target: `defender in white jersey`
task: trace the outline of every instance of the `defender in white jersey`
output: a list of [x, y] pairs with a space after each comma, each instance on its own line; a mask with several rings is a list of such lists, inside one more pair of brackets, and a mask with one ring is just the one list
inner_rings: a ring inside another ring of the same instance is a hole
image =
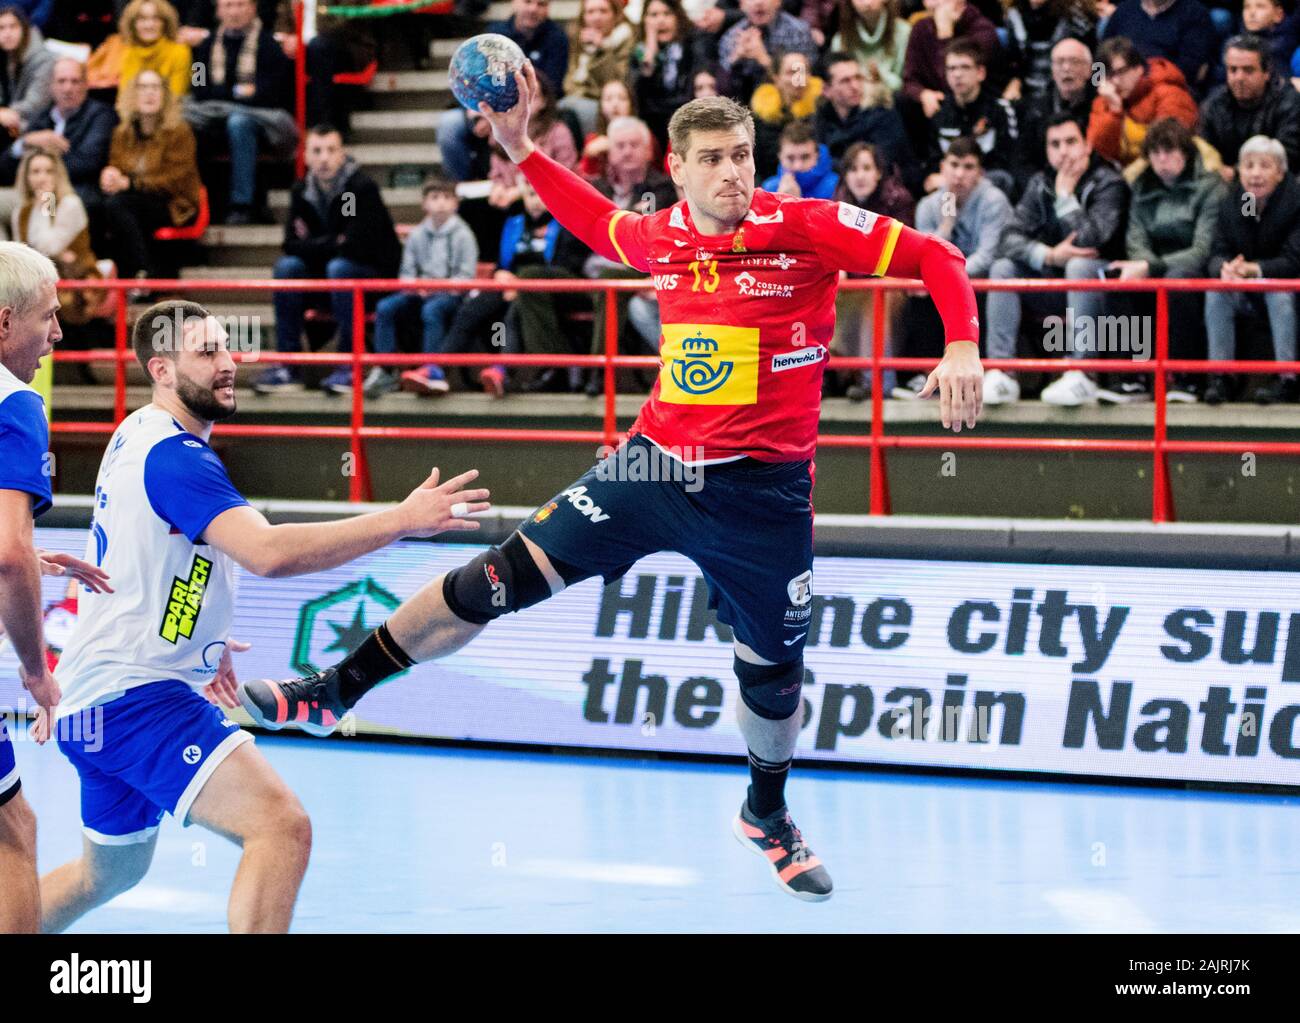
[[310, 851], [310, 825], [302, 806], [241, 729], [217, 708], [234, 705], [237, 684], [230, 654], [247, 648], [230, 637], [236, 564], [259, 576], [288, 576], [336, 567], [403, 537], [478, 527], [467, 515], [487, 510], [487, 490], [463, 488], [478, 474], [472, 471], [439, 486], [437, 471], [401, 504], [385, 511], [321, 524], [270, 525], [234, 488], [220, 460], [207, 444], [214, 422], [235, 413], [235, 369], [223, 327], [194, 302], [168, 301], [147, 309], [133, 328], [134, 351], [153, 382], [153, 403], [128, 416], [112, 437], [100, 467], [87, 557], [112, 575], [115, 593], [85, 595], [58, 669], [65, 693], [55, 721], [59, 745], [80, 774], [84, 854], [42, 878], [43, 930], [56, 931], [141, 880], [151, 861], [159, 823], [166, 811], [186, 825], [194, 821], [244, 846], [228, 907], [231, 931], [286, 931]]

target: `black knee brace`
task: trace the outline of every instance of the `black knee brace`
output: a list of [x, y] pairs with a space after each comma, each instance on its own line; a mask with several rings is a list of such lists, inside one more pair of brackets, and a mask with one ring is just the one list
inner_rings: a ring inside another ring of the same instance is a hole
[[737, 656], [734, 660], [734, 670], [740, 684], [741, 697], [746, 706], [758, 716], [772, 720], [784, 720], [794, 714], [800, 707], [800, 695], [804, 672], [804, 663], [802, 657], [794, 661], [770, 665], [757, 665], [743, 660]]
[[550, 585], [534, 561], [520, 534], [515, 532], [502, 545], [489, 548], [464, 565], [448, 572], [443, 581], [443, 597], [448, 607], [456, 616], [469, 623], [479, 625], [485, 624], [505, 614], [532, 606], [551, 596]]

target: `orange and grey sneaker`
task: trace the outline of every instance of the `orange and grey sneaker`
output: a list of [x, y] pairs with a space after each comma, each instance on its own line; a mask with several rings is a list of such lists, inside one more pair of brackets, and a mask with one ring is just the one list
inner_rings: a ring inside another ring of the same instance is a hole
[[325, 671], [286, 681], [260, 680], [243, 683], [237, 690], [241, 704], [257, 725], [273, 731], [286, 727], [295, 727], [315, 736], [322, 737], [330, 735], [347, 711], [340, 698], [337, 671], [332, 666]]
[[766, 859], [778, 885], [789, 894], [806, 901], [823, 901], [830, 898], [833, 886], [829, 874], [805, 842], [784, 806], [767, 817], [757, 818], [751, 813], [747, 797], [733, 823], [733, 833], [744, 846]]

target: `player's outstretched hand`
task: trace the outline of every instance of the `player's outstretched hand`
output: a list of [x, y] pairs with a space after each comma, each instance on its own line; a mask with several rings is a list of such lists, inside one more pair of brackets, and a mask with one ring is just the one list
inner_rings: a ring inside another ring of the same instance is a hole
[[502, 112], [495, 112], [486, 102], [480, 102], [478, 110], [491, 125], [494, 135], [512, 161], [517, 164], [527, 157], [534, 147], [527, 132], [531, 109], [540, 90], [532, 63], [526, 60], [520, 71], [514, 73], [520, 99], [512, 109]]
[[67, 576], [75, 579], [93, 593], [111, 593], [115, 591], [108, 584], [109, 576], [102, 569], [72, 555], [37, 550], [42, 575], [53, 576]]
[[918, 397], [927, 398], [938, 386], [940, 394], [941, 420], [945, 429], [951, 428], [956, 433], [961, 432], [963, 423], [973, 429], [982, 410], [982, 386], [983, 372], [976, 341], [955, 341], [947, 344], [943, 360], [929, 376]]
[[479, 476], [478, 470], [470, 470], [443, 483], [439, 484], [440, 470], [435, 467], [427, 480], [404, 500], [398, 508], [404, 535], [414, 537], [428, 537], [447, 530], [478, 530], [481, 524], [467, 517], [490, 510], [489, 489], [463, 489]]
[[217, 672], [212, 681], [203, 689], [203, 695], [210, 703], [234, 709], [239, 706], [238, 691], [239, 684], [233, 664], [232, 654], [249, 651], [252, 645], [229, 638], [224, 647]]

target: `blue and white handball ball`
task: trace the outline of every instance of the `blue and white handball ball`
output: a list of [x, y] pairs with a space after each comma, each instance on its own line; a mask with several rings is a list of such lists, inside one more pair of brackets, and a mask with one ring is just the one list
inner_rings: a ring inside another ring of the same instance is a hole
[[519, 102], [519, 93], [514, 75], [523, 65], [526, 58], [520, 47], [511, 39], [501, 34], [487, 33], [472, 37], [460, 45], [452, 56], [449, 69], [450, 88], [457, 101], [468, 110], [477, 112], [479, 103], [484, 101], [493, 111], [504, 112], [513, 108]]

